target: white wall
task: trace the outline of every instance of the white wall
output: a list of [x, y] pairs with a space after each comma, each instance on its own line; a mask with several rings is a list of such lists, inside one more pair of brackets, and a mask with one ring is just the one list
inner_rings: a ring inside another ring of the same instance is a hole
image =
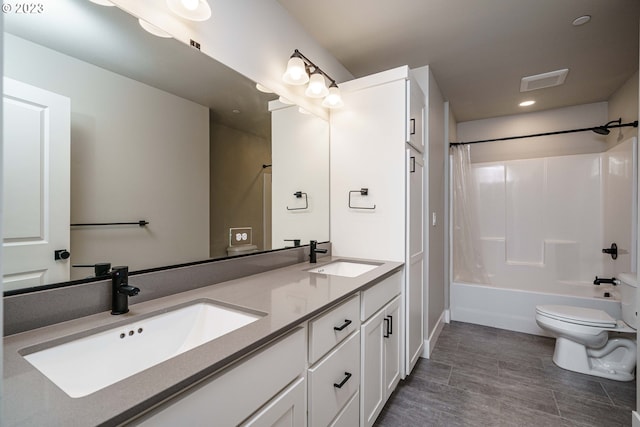
[[[405, 258], [405, 178], [406, 80], [409, 71], [405, 66], [352, 81], [345, 85], [343, 91], [344, 107], [331, 113], [330, 164], [331, 237], [333, 254], [339, 256], [349, 256], [403, 262]], [[360, 207], [375, 207], [375, 210], [348, 208], [349, 192], [369, 188], [369, 196], [361, 196], [358, 192], [352, 196], [352, 205]]]
[[[529, 113], [458, 123], [457, 129], [458, 137], [457, 141], [471, 141], [532, 134], [590, 127], [601, 125], [607, 122], [607, 102], [602, 102]], [[471, 162], [482, 162], [587, 153], [598, 153], [604, 151], [607, 145], [607, 137], [590, 132], [582, 132], [569, 134], [478, 144], [472, 145], [471, 154]]]
[[213, 16], [209, 21], [199, 23], [183, 21], [167, 13], [164, 0], [112, 0], [115, 4], [137, 16], [143, 18], [173, 35], [178, 39], [188, 44], [190, 39], [198, 41], [203, 52], [249, 78], [298, 103], [321, 117], [328, 118], [328, 112], [320, 106], [320, 102], [312, 101], [303, 95], [303, 87], [295, 87], [284, 84], [281, 79], [290, 56], [296, 48], [339, 82], [350, 80], [353, 76], [331, 55], [318, 44], [290, 14], [275, 0], [240, 0], [209, 2], [212, 8]]
[[[71, 98], [71, 223], [131, 221], [145, 218], [151, 223], [147, 228], [133, 227], [71, 229], [72, 263], [91, 264], [98, 262], [127, 265], [135, 270], [208, 258], [209, 252], [209, 120], [207, 108], [116, 74], [7, 34], [5, 38], [5, 75]], [[89, 269], [72, 269], [72, 278], [85, 277], [93, 272]]]
[[[476, 182], [476, 207], [484, 263], [492, 285], [505, 288], [552, 292], [562, 283], [578, 284], [590, 287], [595, 276], [611, 277], [621, 272], [631, 271], [635, 265], [635, 202], [634, 143], [628, 140], [605, 153], [550, 157], [474, 164], [472, 168]], [[620, 251], [618, 259], [614, 261], [600, 250], [615, 241]]]
[[[284, 239], [300, 239], [302, 244], [308, 244], [310, 240], [329, 241], [329, 123], [313, 115], [300, 113], [297, 106], [288, 107], [272, 110], [272, 247], [293, 246], [293, 242], [285, 242]], [[307, 209], [287, 210], [305, 207], [304, 197], [298, 199], [293, 195], [297, 190], [307, 194]]]
[[[638, 75], [637, 71], [633, 76], [610, 97], [608, 103], [608, 121], [622, 119], [622, 123], [629, 123], [638, 120], [638, 92], [639, 88]], [[638, 128], [629, 127], [613, 129], [607, 138], [608, 146], [612, 147], [621, 142], [629, 138], [638, 136]]]

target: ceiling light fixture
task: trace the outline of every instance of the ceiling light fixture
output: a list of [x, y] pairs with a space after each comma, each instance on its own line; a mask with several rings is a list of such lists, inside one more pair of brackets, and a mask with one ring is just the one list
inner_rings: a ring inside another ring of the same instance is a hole
[[92, 2], [99, 5], [104, 6], [111, 7], [115, 6], [111, 1], [107, 0], [89, 0]]
[[519, 105], [521, 107], [525, 107], [533, 105], [537, 101], [531, 100], [525, 100], [527, 101], [520, 102]]
[[[302, 85], [308, 83], [305, 94], [312, 98], [324, 98], [322, 105], [328, 108], [338, 108], [343, 106], [343, 102], [336, 81], [323, 71], [299, 51], [295, 49], [288, 62], [286, 70], [282, 77], [284, 82], [293, 85]], [[330, 84], [329, 88], [327, 88], [325, 78], [329, 80]]]
[[142, 19], [138, 19], [139, 25], [145, 30], [151, 34], [158, 37], [165, 38], [172, 38], [172, 36], [168, 33], [156, 26], [151, 24], [146, 21]]
[[182, 18], [194, 21], [205, 21], [209, 19], [212, 14], [210, 6], [207, 0], [165, 0], [170, 11]]
[[259, 83], [256, 83], [256, 89], [261, 92], [266, 93], [273, 93], [273, 91], [263, 85]]

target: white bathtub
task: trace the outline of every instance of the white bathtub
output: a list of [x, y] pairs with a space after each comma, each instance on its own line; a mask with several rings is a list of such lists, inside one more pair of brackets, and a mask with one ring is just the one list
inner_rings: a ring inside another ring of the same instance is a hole
[[[553, 292], [534, 292], [483, 285], [455, 282], [450, 285], [450, 312], [451, 320], [471, 323], [539, 335], [549, 335], [538, 327], [535, 321], [535, 309], [536, 305], [551, 304], [571, 305], [604, 310], [616, 319], [621, 319], [619, 296], [619, 291], [611, 285], [594, 285], [559, 283], [555, 286]], [[609, 292], [612, 296], [608, 298], [603, 297], [605, 292]]]

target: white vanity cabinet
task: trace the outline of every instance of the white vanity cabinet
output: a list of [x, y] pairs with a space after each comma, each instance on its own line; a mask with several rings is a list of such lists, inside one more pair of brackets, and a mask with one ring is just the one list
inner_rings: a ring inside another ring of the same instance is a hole
[[308, 381], [308, 427], [345, 426], [358, 425], [358, 403], [357, 398], [360, 382], [360, 295], [356, 294], [343, 303], [322, 314], [309, 322], [309, 367], [307, 375]]
[[[425, 108], [426, 100], [420, 87], [410, 74], [409, 68], [405, 66], [340, 84], [345, 107], [331, 111], [330, 191], [331, 203], [330, 225], [333, 256], [376, 259], [404, 262], [405, 266], [400, 303], [404, 317], [397, 322], [402, 326], [401, 343], [401, 376], [408, 375], [422, 353], [424, 345], [424, 280], [428, 267], [425, 261], [425, 199], [424, 194], [425, 176], [424, 162]], [[367, 189], [365, 196], [360, 189]]]
[[401, 336], [403, 332], [400, 298], [402, 279], [401, 273], [396, 273], [386, 279], [363, 292], [362, 297], [361, 355], [360, 426], [372, 426], [385, 404], [387, 400], [399, 382], [401, 374]]
[[209, 426], [213, 425], [226, 426], [238, 425], [246, 420], [247, 425], [258, 426], [286, 425], [288, 419], [295, 425], [303, 425], [306, 413], [305, 396], [306, 339], [304, 328], [297, 328], [292, 332], [218, 373], [181, 393], [140, 418], [133, 421], [128, 425], [153, 426]]

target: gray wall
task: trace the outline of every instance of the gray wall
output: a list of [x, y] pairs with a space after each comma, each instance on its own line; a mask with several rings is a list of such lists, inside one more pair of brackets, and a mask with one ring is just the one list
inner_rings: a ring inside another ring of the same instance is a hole
[[[192, 102], [8, 34], [5, 38], [5, 76], [69, 97], [71, 101], [71, 223], [116, 222], [147, 219], [150, 223], [149, 227], [71, 228], [71, 262], [89, 265], [98, 262], [128, 265], [135, 270], [204, 259], [208, 257], [209, 216], [208, 109]], [[92, 273], [89, 269], [72, 269], [72, 279], [82, 278]]]
[[[610, 97], [608, 104], [608, 121], [615, 120], [622, 117], [622, 123], [628, 123], [638, 120], [639, 82], [639, 75], [637, 71], [633, 76]], [[626, 127], [612, 130], [607, 139], [608, 149], [633, 136], [638, 136], [638, 128]]]
[[263, 203], [263, 178], [264, 170], [261, 165], [271, 163], [271, 145], [270, 140], [245, 132], [211, 122], [211, 135], [210, 156], [211, 170], [210, 174], [211, 200], [210, 210], [211, 214], [210, 256], [216, 258], [226, 256], [226, 249], [229, 244], [229, 227], [253, 227], [253, 242], [260, 250], [264, 250]]
[[[444, 100], [431, 70], [429, 71], [428, 110], [428, 207], [426, 211], [425, 228], [429, 229], [428, 247], [429, 247], [427, 298], [428, 303], [426, 317], [426, 339], [431, 335], [445, 309], [445, 235], [445, 187], [445, 121]], [[432, 216], [434, 212], [436, 216], [436, 225], [432, 226]]]

